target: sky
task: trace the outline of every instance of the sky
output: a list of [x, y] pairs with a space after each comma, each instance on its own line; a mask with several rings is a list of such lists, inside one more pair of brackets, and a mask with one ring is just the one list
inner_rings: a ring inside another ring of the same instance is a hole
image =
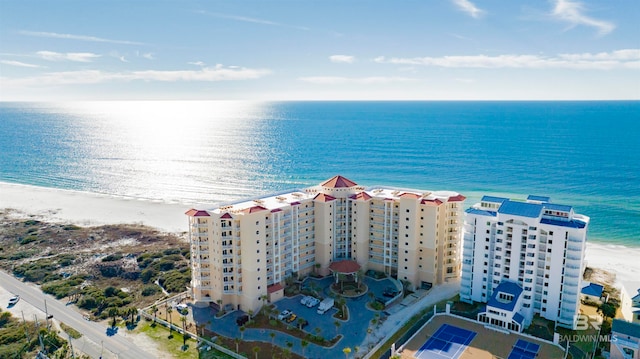
[[0, 101], [147, 100], [249, 100], [266, 101], [303, 100], [640, 100], [640, 1], [636, 0], [423, 0], [368, 1], [360, 0], [182, 1], [62, 0], [58, 1], [0, 0]]

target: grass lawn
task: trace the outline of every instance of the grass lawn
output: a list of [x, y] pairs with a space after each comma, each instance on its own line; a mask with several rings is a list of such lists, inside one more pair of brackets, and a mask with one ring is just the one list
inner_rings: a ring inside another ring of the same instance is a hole
[[152, 323], [145, 321], [141, 321], [136, 331], [145, 334], [156, 342], [161, 350], [171, 354], [172, 358], [179, 358], [190, 359], [198, 357], [197, 343], [192, 339], [187, 339], [186, 343], [187, 347], [186, 351], [182, 349], [183, 342], [183, 338], [181, 334], [174, 331], [172, 332], [173, 338], [169, 339], [169, 330], [161, 325], [151, 326]]

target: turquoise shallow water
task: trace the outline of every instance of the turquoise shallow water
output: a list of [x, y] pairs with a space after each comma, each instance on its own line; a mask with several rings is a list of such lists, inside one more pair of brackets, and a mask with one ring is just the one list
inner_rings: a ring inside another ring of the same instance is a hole
[[0, 181], [184, 203], [222, 203], [245, 197], [316, 184], [336, 174], [341, 174], [365, 186], [381, 184], [429, 190], [448, 189], [464, 193], [473, 203], [484, 194], [524, 197], [528, 194], [549, 195], [555, 203], [572, 204], [577, 211], [592, 217], [590, 232], [592, 240], [640, 247], [640, 101], [600, 102], [292, 102], [270, 103], [234, 102], [150, 102], [0, 103]]

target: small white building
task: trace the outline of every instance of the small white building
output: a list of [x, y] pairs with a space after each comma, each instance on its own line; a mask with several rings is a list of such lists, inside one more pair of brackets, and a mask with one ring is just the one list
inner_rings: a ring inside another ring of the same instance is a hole
[[517, 283], [509, 281], [503, 281], [495, 288], [493, 293], [487, 304], [484, 312], [480, 312], [477, 317], [477, 321], [510, 330], [520, 332], [524, 329], [523, 323], [524, 317], [520, 312], [522, 308], [523, 298], [522, 294], [523, 290]]
[[582, 285], [581, 294], [581, 300], [586, 302], [590, 302], [598, 304], [602, 304], [602, 296], [604, 288], [603, 286], [598, 284], [585, 281]]

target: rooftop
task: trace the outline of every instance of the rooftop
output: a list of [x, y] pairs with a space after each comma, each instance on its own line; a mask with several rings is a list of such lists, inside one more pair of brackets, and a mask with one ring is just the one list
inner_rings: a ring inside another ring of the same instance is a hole
[[483, 202], [502, 203], [509, 200], [506, 198], [501, 197], [487, 196], [486, 195], [482, 197], [481, 201]]
[[640, 324], [628, 322], [620, 319], [613, 319], [612, 326], [612, 332], [614, 332], [626, 335], [637, 338], [640, 338]]
[[543, 202], [547, 203], [550, 202], [550, 197], [545, 196], [529, 195], [527, 198], [527, 200], [535, 201], [539, 202]]
[[546, 218], [542, 218], [540, 222], [540, 223], [558, 226], [560, 226], [572, 228], [584, 228], [587, 224], [583, 222], [578, 220], [568, 220], [570, 221], [557, 220]]
[[[487, 304], [487, 306], [510, 311], [514, 310], [516, 303], [523, 290], [518, 284], [513, 282], [507, 281], [502, 281], [494, 290], [492, 295]], [[509, 301], [504, 300], [499, 298], [499, 293], [503, 293], [512, 295], [513, 299]]]
[[347, 188], [356, 186], [358, 185], [354, 182], [342, 176], [338, 175], [337, 175], [321, 184], [321, 186], [329, 188]]
[[598, 298], [602, 296], [602, 294], [604, 287], [601, 285], [593, 283], [589, 283], [589, 284], [581, 289], [581, 293], [587, 295], [598, 297]]
[[503, 202], [498, 211], [499, 213], [504, 214], [515, 215], [525, 217], [533, 218], [537, 218], [540, 216], [543, 206], [539, 204], [530, 203], [507, 200], [508, 201]]
[[340, 261], [332, 262], [329, 267], [330, 270], [334, 272], [350, 274], [351, 273], [356, 273], [361, 267], [356, 261], [352, 260], [342, 260]]
[[549, 210], [565, 212], [569, 212], [572, 210], [572, 206], [566, 205], [557, 204], [549, 203], [545, 203], [544, 206], [544, 208]]
[[465, 211], [465, 212], [471, 214], [489, 216], [494, 217], [498, 214], [496, 212], [488, 211], [474, 208], [470, 208]]

